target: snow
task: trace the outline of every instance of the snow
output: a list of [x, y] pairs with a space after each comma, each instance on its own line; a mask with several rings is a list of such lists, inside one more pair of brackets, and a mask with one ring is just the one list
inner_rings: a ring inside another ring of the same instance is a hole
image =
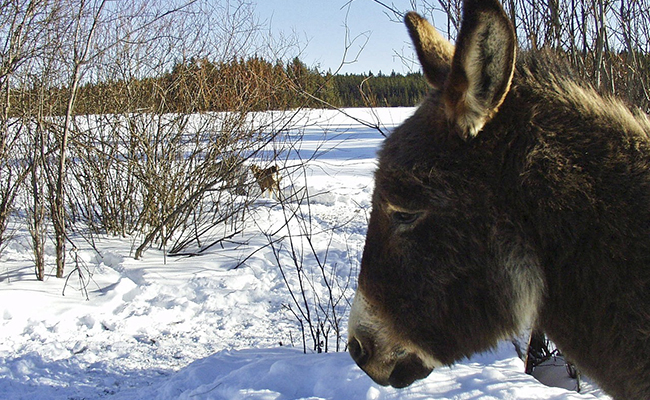
[[[139, 261], [131, 257], [139, 238], [96, 237], [97, 252], [81, 238], [75, 238], [79, 248], [68, 259], [76, 257], [84, 275], [73, 273], [68, 281], [54, 278], [51, 270], [43, 283], [35, 280], [27, 232], [22, 229], [0, 256], [0, 399], [371, 399], [609, 399], [587, 379], [580, 394], [572, 390], [575, 383], [562, 373], [563, 363], [538, 368], [548, 386], [523, 372], [524, 366], [510, 343], [505, 342], [495, 351], [477, 356], [449, 368], [437, 369], [426, 379], [400, 390], [377, 386], [357, 367], [346, 352], [333, 352], [337, 346], [344, 351], [349, 302], [354, 291], [370, 205], [375, 154], [383, 139], [378, 131], [359, 122], [378, 123], [386, 133], [414, 111], [410, 108], [346, 110], [348, 115], [333, 111], [314, 110], [303, 113], [286, 137], [290, 145], [282, 150], [283, 196], [297, 199], [282, 207], [276, 199], [262, 197], [251, 207], [251, 221], [244, 234], [198, 257], [166, 257], [163, 250], [150, 248]], [[301, 331], [296, 316], [306, 304], [293, 302], [288, 286], [295, 292], [303, 280], [312, 317], [339, 323], [340, 336], [330, 329], [327, 336], [328, 353], [315, 353], [313, 340], [307, 331], [304, 355]], [[54, 265], [54, 248], [47, 247], [49, 265]], [[293, 212], [305, 216], [298, 221], [286, 219]], [[295, 267], [297, 260], [304, 268], [302, 276]], [[333, 293], [333, 306], [329, 306], [328, 291]]]

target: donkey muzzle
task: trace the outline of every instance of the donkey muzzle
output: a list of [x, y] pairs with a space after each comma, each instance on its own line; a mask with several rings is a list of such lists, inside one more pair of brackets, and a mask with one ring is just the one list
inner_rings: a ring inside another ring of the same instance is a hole
[[405, 342], [397, 335], [392, 333], [390, 328], [380, 321], [362, 294], [357, 291], [350, 315], [348, 350], [351, 356], [358, 366], [377, 383], [384, 386], [392, 386], [396, 388], [402, 388], [410, 385], [416, 380], [426, 378], [434, 368], [427, 365], [414, 349]]

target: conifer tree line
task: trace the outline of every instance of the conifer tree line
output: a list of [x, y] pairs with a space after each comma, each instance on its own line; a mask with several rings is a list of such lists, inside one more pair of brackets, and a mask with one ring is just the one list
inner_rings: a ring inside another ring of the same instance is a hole
[[[77, 115], [107, 113], [126, 113], [138, 110], [164, 110], [168, 112], [193, 113], [211, 111], [233, 111], [237, 105], [231, 103], [231, 99], [257, 95], [258, 101], [251, 105], [252, 111], [278, 110], [305, 107], [313, 108], [344, 107], [381, 107], [414, 106], [425, 96], [429, 88], [421, 73], [415, 72], [404, 75], [393, 72], [385, 76], [381, 71], [376, 75], [371, 71], [359, 74], [343, 74], [321, 73], [317, 67], [309, 67], [297, 57], [288, 62], [279, 61], [271, 62], [256, 56], [215, 63], [205, 58], [191, 60], [174, 65], [169, 72], [164, 72], [159, 76], [125, 82], [121, 81], [90, 83], [78, 88], [77, 103], [73, 113]], [[127, 93], [129, 90], [144, 93], [128, 103], [121, 95], [106, 96], [107, 93]], [[52, 96], [64, 98], [67, 88], [52, 88]], [[52, 113], [59, 115], [65, 114], [65, 103], [58, 103]], [[96, 103], [98, 98], [105, 98], [109, 102]]]

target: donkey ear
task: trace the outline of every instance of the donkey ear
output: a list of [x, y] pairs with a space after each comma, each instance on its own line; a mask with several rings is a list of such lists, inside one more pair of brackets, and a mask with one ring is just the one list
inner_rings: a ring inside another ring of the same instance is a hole
[[465, 0], [463, 6], [463, 17], [450, 72], [445, 88], [444, 97], [447, 116], [458, 127], [463, 138], [468, 139], [477, 135], [488, 121], [494, 116], [509, 91], [514, 71], [516, 44], [514, 30], [510, 21], [497, 0]]
[[442, 89], [451, 69], [451, 63], [454, 52], [454, 46], [439, 34], [437, 30], [425, 19], [415, 12], [408, 12], [405, 17], [405, 22], [419, 58], [425, 76], [431, 85], [438, 89]]

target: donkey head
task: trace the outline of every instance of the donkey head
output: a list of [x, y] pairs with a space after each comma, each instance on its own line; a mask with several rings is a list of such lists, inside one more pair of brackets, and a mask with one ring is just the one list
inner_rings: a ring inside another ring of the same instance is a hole
[[516, 223], [502, 203], [499, 186], [500, 162], [491, 138], [499, 135], [505, 124], [500, 108], [509, 92], [513, 76], [516, 44], [512, 25], [497, 1], [465, 0], [461, 30], [455, 47], [444, 39], [426, 20], [414, 13], [407, 14], [405, 20], [424, 72], [433, 90], [416, 112], [386, 140], [380, 153], [371, 213], [357, 290], [349, 321], [349, 351], [359, 366], [379, 384], [403, 387], [428, 375], [434, 367], [448, 364], [493, 346], [501, 339], [513, 333], [533, 317], [543, 290], [542, 278], [536, 261]]

